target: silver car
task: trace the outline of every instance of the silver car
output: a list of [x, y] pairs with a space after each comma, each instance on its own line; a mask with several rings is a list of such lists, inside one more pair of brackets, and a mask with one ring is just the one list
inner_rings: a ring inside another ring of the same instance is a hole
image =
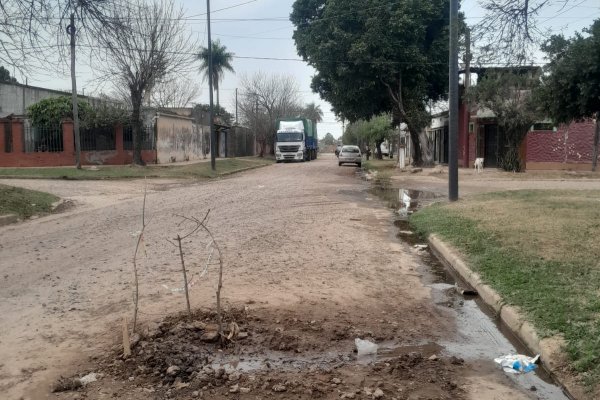
[[340, 166], [344, 163], [355, 163], [359, 167], [361, 167], [362, 161], [362, 155], [359, 147], [351, 145], [346, 145], [341, 148], [338, 158], [338, 165]]

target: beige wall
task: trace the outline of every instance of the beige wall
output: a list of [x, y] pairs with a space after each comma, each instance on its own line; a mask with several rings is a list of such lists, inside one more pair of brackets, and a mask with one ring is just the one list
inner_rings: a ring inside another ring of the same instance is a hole
[[161, 164], [172, 162], [174, 161], [179, 162], [189, 160], [198, 160], [203, 158], [202, 149], [202, 135], [200, 134], [199, 127], [194, 124], [192, 119], [180, 116], [158, 113], [158, 118], [156, 119], [157, 129], [157, 162]]

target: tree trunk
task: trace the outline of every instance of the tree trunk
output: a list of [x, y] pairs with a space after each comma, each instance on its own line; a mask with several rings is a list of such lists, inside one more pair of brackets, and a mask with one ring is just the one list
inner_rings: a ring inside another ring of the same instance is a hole
[[434, 162], [433, 151], [429, 138], [428, 138], [425, 130], [421, 129], [418, 133], [420, 139], [419, 143], [421, 147], [421, 166], [433, 166]]
[[381, 148], [381, 144], [384, 142], [382, 141], [377, 141], [376, 144], [377, 155], [377, 159], [381, 160], [383, 158], [382, 155]]
[[592, 161], [592, 171], [596, 171], [597, 164], [598, 160], [599, 151], [600, 137], [600, 112], [596, 112], [596, 124], [594, 138], [593, 158]]
[[133, 152], [133, 164], [138, 165], [145, 165], [142, 156], [142, 134], [141, 130], [142, 126], [141, 115], [141, 104], [142, 100], [140, 95], [138, 99], [134, 99], [135, 96], [132, 96], [132, 130]]

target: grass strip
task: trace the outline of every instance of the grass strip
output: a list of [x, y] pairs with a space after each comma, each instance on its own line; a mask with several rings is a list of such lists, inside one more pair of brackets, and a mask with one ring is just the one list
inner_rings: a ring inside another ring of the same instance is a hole
[[0, 215], [15, 214], [21, 219], [30, 217], [34, 215], [47, 213], [52, 210], [52, 203], [56, 202], [59, 198], [48, 193], [41, 192], [14, 187], [0, 184]]
[[217, 159], [216, 164], [216, 171], [212, 171], [209, 161], [182, 165], [149, 165], [144, 167], [131, 165], [119, 166], [101, 166], [93, 170], [88, 167], [79, 170], [73, 167], [20, 168], [0, 168], [0, 178], [60, 179], [79, 180], [119, 179], [150, 178], [176, 178], [209, 179], [245, 170], [273, 164], [273, 160], [267, 158], [249, 157], [245, 158], [237, 158]]
[[595, 387], [599, 383], [600, 374], [600, 191], [523, 190], [479, 195], [451, 204], [435, 204], [414, 214], [409, 220], [418, 233], [424, 236], [435, 233], [456, 247], [465, 255], [471, 266], [482, 278], [499, 292], [508, 303], [520, 307], [534, 324], [541, 337], [561, 334], [568, 343], [567, 350], [575, 370], [579, 372], [587, 383]]

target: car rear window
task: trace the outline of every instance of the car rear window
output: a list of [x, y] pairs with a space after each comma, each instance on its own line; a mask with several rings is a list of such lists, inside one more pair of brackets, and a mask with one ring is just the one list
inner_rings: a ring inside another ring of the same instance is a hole
[[342, 147], [342, 152], [347, 153], [359, 153], [359, 149], [355, 147], [344, 147], [343, 149]]

